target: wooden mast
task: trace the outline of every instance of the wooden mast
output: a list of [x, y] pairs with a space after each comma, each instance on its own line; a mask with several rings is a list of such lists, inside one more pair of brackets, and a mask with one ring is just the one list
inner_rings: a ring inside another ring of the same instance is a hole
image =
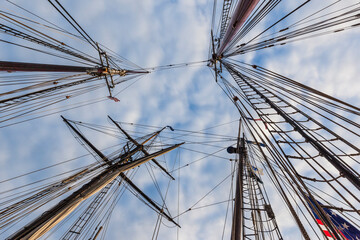
[[[94, 151], [102, 157], [103, 161], [109, 166], [96, 176], [91, 179], [88, 183], [83, 185], [82, 187], [47, 211], [7, 238], [8, 239], [37, 239], [43, 235], [54, 227], [74, 210], [85, 200], [102, 189], [109, 183], [119, 176], [123, 178], [126, 177], [123, 172], [134, 168], [168, 152], [182, 145], [184, 143], [180, 143], [158, 151], [133, 161], [131, 161], [131, 154], [134, 150], [128, 153], [125, 153], [119, 157], [120, 161], [110, 164], [110, 161], [99, 151]], [[90, 143], [93, 150], [96, 149], [85, 137], [81, 136], [84, 141], [88, 144]], [[160, 133], [156, 132], [143, 142], [146, 142]], [[64, 118], [62, 119], [74, 130], [75, 128]], [[140, 151], [141, 148], [144, 143], [142, 143], [136, 148], [136, 152]], [[164, 214], [167, 219], [171, 218], [165, 214]], [[128, 179], [125, 179], [129, 184]]]
[[237, 175], [236, 180], [236, 188], [235, 197], [234, 210], [231, 235], [231, 240], [239, 240], [243, 238], [244, 232], [244, 222], [243, 217], [244, 219], [243, 206], [244, 206], [243, 199], [243, 182], [244, 164], [245, 144], [244, 137], [240, 138], [241, 132], [241, 120], [240, 118], [239, 124], [239, 128], [237, 145], [236, 152], [237, 153], [239, 154], [238, 167]]
[[130, 74], [145, 74], [150, 72], [148, 71], [133, 70], [121, 69], [117, 70], [109, 67], [109, 65], [102, 67], [96, 67], [78, 66], [64, 65], [48, 64], [44, 64], [24, 62], [20, 62], [0, 61], [0, 71], [6, 71], [11, 72], [15, 71], [26, 72], [81, 72], [90, 74], [95, 75], [115, 75], [117, 74], [123, 76]]
[[65, 199], [61, 201], [56, 205], [32, 221], [24, 227], [7, 238], [9, 239], [37, 239], [50, 230], [74, 210], [82, 202], [91, 196], [96, 193], [113, 180], [122, 172], [129, 170], [149, 161], [154, 158], [170, 151], [180, 146], [182, 144], [177, 144], [159, 151], [131, 162], [119, 165], [115, 165], [105, 170], [92, 179], [78, 190]]
[[245, 152], [244, 149], [245, 145], [244, 138], [241, 138], [238, 145], [237, 150], [239, 150], [238, 170], [236, 180], [236, 191], [235, 195], [234, 212], [233, 219], [231, 236], [231, 240], [238, 240], [243, 239], [244, 231], [244, 227], [243, 220], [244, 216], [243, 209], [244, 205], [243, 198], [243, 184], [244, 162], [244, 156]]

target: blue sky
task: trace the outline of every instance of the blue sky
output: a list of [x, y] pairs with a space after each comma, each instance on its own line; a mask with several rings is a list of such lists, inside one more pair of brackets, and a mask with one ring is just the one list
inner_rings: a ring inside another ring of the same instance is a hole
[[[206, 60], [208, 51], [212, 1], [202, 0], [161, 1], [153, 0], [134, 1], [128, 0], [97, 1], [64, 1], [63, 4], [95, 41], [99, 42], [140, 66], [147, 67], [178, 63]], [[118, 95], [120, 102], [106, 101], [86, 107], [62, 113], [66, 118], [108, 126], [107, 114], [119, 121], [159, 126], [171, 125], [175, 128], [193, 130], [199, 130], [234, 121], [240, 116], [215, 82], [208, 68], [204, 66], [173, 69], [149, 74]], [[358, 61], [360, 45], [360, 33], [357, 29], [334, 34], [245, 55], [237, 58], [250, 63], [255, 63], [356, 105], [360, 99], [358, 95], [360, 84], [357, 80], [360, 72]], [[88, 153], [76, 141], [68, 130], [57, 113], [48, 117], [0, 129], [0, 180], [5, 179]], [[128, 193], [116, 207], [106, 239], [149, 239], [153, 231], [157, 216], [146, 206]], [[182, 171], [181, 212], [190, 206], [230, 173], [230, 161], [209, 158], [194, 165], [192, 169]], [[220, 239], [222, 235], [225, 205], [217, 208], [208, 208], [184, 215], [180, 220], [182, 227], [178, 239]], [[40, 62], [58, 61], [42, 55], [33, 55], [27, 51], [19, 51], [0, 42], [0, 56], [2, 60], [25, 61], [36, 60]], [[71, 29], [54, 11], [48, 1], [19, 1], [23, 6], [64, 27]], [[287, 213], [275, 200], [274, 206], [280, 227], [284, 232], [284, 239], [300, 239]], [[90, 156], [43, 173], [46, 176], [94, 161]], [[234, 122], [210, 131], [235, 137], [238, 123]], [[206, 203], [221, 201], [227, 198], [229, 187], [225, 185], [207, 199]], [[91, 135], [96, 146], [103, 148], [117, 143], [117, 139]], [[159, 239], [176, 239], [176, 230], [162, 226]], [[181, 150], [181, 162], [185, 163], [200, 158], [201, 154], [191, 153]], [[137, 174], [136, 183], [152, 192], [146, 174]], [[83, 100], [106, 96], [106, 88], [82, 97]], [[30, 177], [7, 183], [3, 187], [10, 188], [34, 179]], [[12, 8], [9, 3], [2, 1], [0, 7]], [[292, 7], [285, 4], [279, 12]], [[122, 91], [123, 86], [118, 85], [115, 92]], [[224, 239], [228, 238], [230, 230], [228, 227]], [[170, 201], [177, 201], [176, 197], [169, 197]], [[80, 48], [87, 48], [77, 43], [73, 43]], [[303, 11], [311, 12], [311, 6]], [[226, 152], [218, 154], [228, 157]], [[169, 163], [174, 159], [168, 159]]]

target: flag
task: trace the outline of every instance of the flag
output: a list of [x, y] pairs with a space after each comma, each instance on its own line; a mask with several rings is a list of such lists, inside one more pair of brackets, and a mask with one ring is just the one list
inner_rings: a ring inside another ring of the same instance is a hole
[[259, 175], [263, 175], [263, 169], [260, 169], [255, 167], [251, 165], [250, 176], [251, 177], [258, 181], [259, 183], [263, 184], [262, 180], [258, 177], [256, 173], [261, 174]]
[[254, 173], [258, 173], [260, 175], [265, 175], [263, 173], [263, 169], [255, 167], [256, 166], [252, 166], [252, 169]]
[[[256, 146], [256, 142], [250, 141], [251, 140], [247, 140], [245, 141], [249, 144], [255, 144]], [[263, 143], [259, 143], [259, 144], [261, 147], [265, 147], [267, 146]]]
[[[339, 215], [327, 208], [323, 207], [322, 208], [324, 211], [328, 216], [335, 227], [339, 235], [343, 236], [345, 238], [343, 239], [352, 240], [360, 240], [360, 231], [349, 222], [343, 218]], [[313, 204], [309, 204], [310, 207], [317, 221], [324, 233], [327, 237], [329, 239], [334, 239], [333, 234], [329, 232], [325, 225], [320, 218], [314, 211], [314, 206], [315, 208], [317, 207]], [[321, 207], [322, 205], [318, 200], [317, 202]], [[313, 203], [313, 201], [309, 198], [310, 202]]]
[[115, 101], [116, 102], [120, 102], [120, 100], [118, 98], [110, 96], [108, 96], [109, 99]]

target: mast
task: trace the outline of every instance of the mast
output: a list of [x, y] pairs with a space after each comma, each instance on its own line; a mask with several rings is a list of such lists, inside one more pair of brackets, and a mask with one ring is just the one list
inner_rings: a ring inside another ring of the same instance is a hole
[[[27, 121], [32, 119], [31, 115], [38, 114], [45, 116], [51, 114], [43, 110], [52, 105], [68, 102], [68, 99], [102, 88], [106, 85], [108, 92], [107, 98], [116, 102], [120, 100], [112, 95], [116, 85], [150, 72], [127, 60], [104, 46], [94, 41], [61, 4], [57, 1], [49, 1], [55, 10], [76, 30], [76, 34], [61, 28], [44, 19], [45, 24], [3, 10], [0, 15], [3, 20], [0, 24], [0, 32], [8, 36], [10, 41], [2, 39], [1, 42], [50, 56], [57, 58], [61, 58], [74, 63], [65, 65], [42, 63], [36, 63], [32, 61], [22, 62], [0, 61], [0, 73], [6, 72], [10, 82], [6, 86], [0, 94], [0, 124], [14, 119], [23, 118]], [[92, 47], [81, 51], [79, 47], [73, 46], [64, 39], [64, 35], [71, 39], [76, 39], [82, 42], [84, 47]], [[79, 103], [71, 103], [79, 107], [85, 104]], [[33, 24], [42, 26], [39, 30]], [[16, 6], [30, 13], [25, 9], [13, 3]], [[7, 123], [6, 127], [14, 123]], [[25, 73], [24, 77], [19, 73]], [[37, 80], [36, 75], [41, 76]]]
[[305, 140], [305, 141], [310, 143], [319, 153], [322, 156], [330, 162], [339, 172], [343, 176], [351, 182], [356, 188], [360, 190], [360, 178], [354, 174], [354, 173], [349, 167], [342, 163], [338, 157], [333, 154], [320, 143], [312, 137], [302, 128], [300, 124], [295, 121], [292, 117], [276, 105], [273, 101], [260, 91], [230, 65], [226, 63], [224, 64], [231, 74], [240, 80], [259, 96], [267, 104], [289, 124], [293, 127], [294, 131], [298, 132]]
[[0, 71], [15, 72], [15, 71], [28, 72], [85, 72], [83, 73], [91, 72], [95, 73], [101, 70], [102, 69], [96, 68], [92, 68], [84, 66], [59, 65], [51, 64], [40, 64], [38, 63], [20, 62], [0, 61]]
[[[123, 69], [119, 69], [111, 68], [108, 61], [106, 63], [106, 68], [103, 62], [101, 67], [95, 67], [79, 66], [67, 65], [45, 64], [25, 62], [0, 61], [0, 71], [15, 72], [19, 71], [20, 72], [79, 72], [86, 73], [92, 75], [104, 76], [105, 75], [118, 75], [123, 76], [131, 74], [144, 74], [149, 73], [149, 71], [133, 70]], [[109, 59], [105, 52], [101, 52], [101, 56], [106, 56], [106, 59]]]
[[[336, 153], [333, 146], [326, 143], [333, 141], [329, 136], [324, 137], [318, 132], [314, 132], [320, 129], [336, 137], [335, 140], [341, 142], [358, 151], [357, 147], [347, 140], [341, 135], [337, 135], [333, 130], [300, 109], [293, 105], [286, 99], [286, 95], [278, 95], [275, 89], [261, 84], [263, 79], [254, 74], [260, 74], [254, 70], [250, 70], [227, 61], [222, 61], [224, 65], [238, 85], [242, 93], [237, 91], [238, 94], [244, 94], [244, 98], [260, 118], [259, 119], [249, 118], [254, 121], [259, 120], [264, 122], [266, 128], [274, 139], [276, 135], [282, 137], [275, 141], [284, 156], [273, 155], [278, 160], [284, 174], [288, 176], [292, 187], [297, 193], [297, 194], [311, 215], [314, 208], [316, 209], [316, 215], [319, 216], [325, 227], [318, 226], [321, 231], [326, 227], [326, 231], [332, 233], [336, 239], [342, 239], [337, 227], [325, 211], [316, 200], [315, 194], [310, 190], [309, 185], [303, 180], [310, 180], [296, 170], [289, 159], [303, 159], [322, 179], [310, 179], [314, 182], [321, 182], [326, 183], [332, 187], [344, 200], [350, 207], [357, 211], [349, 197], [345, 198], [338, 192], [338, 188], [331, 184], [335, 181], [357, 201], [359, 196], [355, 194], [356, 189], [350, 190], [341, 182], [336, 180], [341, 177], [346, 179], [355, 187], [359, 189], [358, 185], [359, 181], [358, 175], [352, 167], [343, 160], [347, 153]], [[323, 170], [332, 178], [325, 177], [310, 161], [317, 163], [316, 159], [323, 159], [331, 164], [339, 173], [339, 177], [335, 177], [325, 169]], [[297, 156], [287, 154], [280, 144], [288, 144], [295, 151]], [[240, 102], [239, 110], [242, 115], [249, 114], [247, 107]], [[312, 155], [304, 149], [305, 144], [311, 149], [318, 153], [318, 155]], [[318, 128], [311, 127], [307, 127], [303, 122], [312, 122]], [[298, 134], [296, 141], [288, 135], [289, 132]], [[301, 221], [299, 225], [301, 230], [304, 234]], [[283, 119], [275, 119], [275, 116], [279, 116]], [[276, 150], [270, 150], [274, 155]], [[298, 219], [295, 215], [295, 220], [299, 223]], [[251, 66], [256, 70], [256, 65]], [[294, 94], [290, 89], [288, 92]], [[280, 78], [285, 81], [286, 78]]]
[[[144, 144], [161, 133], [166, 127], [165, 127], [160, 130], [156, 132], [150, 137], [141, 143], [138, 142], [134, 139], [123, 129], [109, 116], [110, 121], [111, 119], [115, 125], [126, 135], [128, 139], [135, 143], [136, 147], [132, 150], [125, 153], [119, 158], [121, 163], [139, 151], [143, 152], [147, 156], [151, 155], [144, 148]], [[123, 172], [118, 175], [137, 193], [146, 200], [146, 202], [156, 209], [160, 213], [168, 220], [173, 223], [177, 226], [180, 227], [169, 215], [164, 212], [162, 208], [161, 208], [148, 196], [128, 178]], [[98, 149], [82, 134], [65, 118], [61, 116], [66, 124], [71, 128], [71, 130], [75, 132], [77, 136], [79, 136], [84, 142], [88, 146], [101, 158], [101, 160], [109, 166], [113, 165], [112, 161], [111, 161]], [[162, 167], [161, 169], [171, 177], [173, 177], [154, 159], [150, 159]]]
[[155, 157], [162, 155], [180, 146], [182, 144], [177, 144], [159, 151], [129, 163], [122, 164], [118, 164], [105, 170], [101, 173], [92, 179], [78, 190], [38, 217], [21, 229], [13, 234], [7, 239], [36, 239], [40, 237], [55, 226], [75, 209], [82, 202], [100, 190], [117, 177], [122, 172], [129, 170], [149, 161]]
[[[245, 148], [245, 144], [244, 137], [240, 138], [242, 139], [238, 139], [237, 147], [236, 151], [239, 155], [238, 166], [238, 170], [236, 180], [236, 191], [235, 196], [234, 211], [232, 227], [231, 236], [231, 240], [238, 240], [243, 239], [244, 231], [244, 214], [243, 210], [244, 206], [243, 191], [243, 182], [244, 166]], [[240, 125], [239, 127], [239, 136], [240, 134]], [[241, 125], [241, 120], [240, 123]]]
[[[19, 62], [0, 61], [0, 71], [13, 72], [42, 72], [65, 73], [81, 73], [89, 75], [90, 77], [84, 80], [76, 81], [66, 84], [58, 85], [59, 79], [48, 81], [50, 83], [55, 86], [52, 87], [28, 93], [27, 94], [1, 100], [0, 103], [5, 103], [11, 101], [20, 100], [21, 98], [28, 97], [33, 95], [37, 95], [50, 92], [64, 88], [68, 88], [77, 85], [85, 83], [97, 77], [104, 77], [111, 97], [111, 89], [115, 87], [116, 84], [113, 80], [113, 76], [117, 75], [122, 77], [135, 74], [146, 74], [150, 72], [146, 71], [133, 70], [121, 69], [115, 69], [110, 67], [109, 61], [105, 66], [101, 60], [101, 66], [99, 67], [74, 66], [68, 65], [42, 64], [37, 63]], [[7, 95], [22, 91], [34, 89], [40, 87], [47, 86], [46, 82], [17, 89], [9, 92], [1, 93], [0, 92], [0, 96]], [[106, 53], [102, 52], [101, 56], [105, 55], [107, 60], [107, 57]], [[107, 80], [108, 75], [111, 79], [111, 81]]]
[[132, 160], [132, 156], [142, 148], [144, 143], [158, 135], [160, 131], [154, 133], [142, 143], [134, 149], [121, 155], [115, 159], [110, 160], [107, 158], [98, 150], [74, 127], [70, 124], [68, 120], [63, 117], [64, 120], [71, 129], [95, 152], [100, 156], [108, 167], [90, 180], [89, 182], [85, 184], [79, 189], [32, 221], [24, 227], [11, 235], [8, 239], [36, 239], [40, 237], [57, 225], [61, 221], [73, 211], [84, 201], [94, 194], [105, 188], [109, 184], [116, 178], [120, 176], [153, 206], [167, 218], [174, 222], [172, 219], [149, 198], [127, 178], [123, 172], [127, 171], [141, 165], [178, 147], [184, 143], [182, 143], [173, 145], [164, 149], [158, 151], [154, 153], [148, 154], [136, 160]]
[[261, 171], [254, 171], [254, 156], [256, 155], [245, 146], [250, 142], [245, 139], [245, 133], [240, 139], [241, 123], [241, 118], [239, 124], [239, 129], [237, 147], [228, 147], [227, 152], [231, 154], [238, 154], [238, 167], [236, 179], [236, 187], [234, 201], [234, 211], [232, 221], [231, 240], [258, 239], [256, 240], [283, 239], [278, 227], [272, 207], [265, 197], [261, 188], [262, 181], [257, 174]]

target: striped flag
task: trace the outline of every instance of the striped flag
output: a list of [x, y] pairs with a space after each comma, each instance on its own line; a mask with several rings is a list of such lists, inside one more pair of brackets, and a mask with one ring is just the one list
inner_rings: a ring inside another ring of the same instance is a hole
[[[345, 240], [360, 240], [360, 231], [349, 222], [343, 218], [339, 215], [327, 208], [323, 207], [322, 208], [324, 211], [328, 216], [337, 230], [338, 234], [342, 236]], [[309, 204], [310, 207], [320, 227], [323, 231], [324, 233], [327, 237], [327, 239], [335, 239], [334, 235], [330, 232], [328, 230], [325, 225], [320, 218], [314, 211], [314, 207], [317, 207], [313, 204]], [[318, 201], [317, 201], [320, 206], [322, 206], [322, 204]], [[309, 197], [309, 201], [313, 203], [313, 202]]]

